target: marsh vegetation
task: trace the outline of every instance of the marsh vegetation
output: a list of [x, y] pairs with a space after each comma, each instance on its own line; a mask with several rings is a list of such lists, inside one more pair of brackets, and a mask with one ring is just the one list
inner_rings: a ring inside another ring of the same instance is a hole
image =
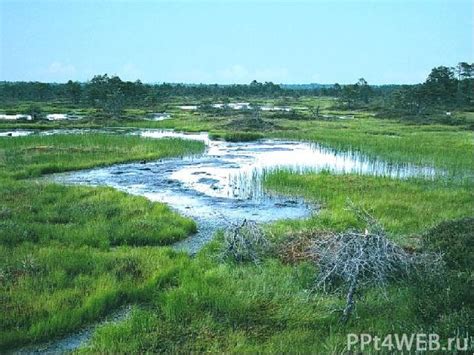
[[146, 246], [168, 245], [186, 237], [196, 231], [196, 224], [191, 220], [180, 216], [165, 205], [151, 202], [142, 197], [133, 197], [109, 188], [68, 187], [41, 180], [31, 180], [47, 173], [87, 168], [130, 160], [145, 160], [200, 153], [204, 146], [198, 142], [175, 140], [154, 140], [130, 136], [122, 137], [104, 134], [85, 134], [18, 137], [5, 137], [0, 140], [1, 196], [0, 222], [2, 305], [3, 318], [1, 348], [9, 348], [66, 334], [126, 303], [142, 297], [159, 282], [161, 272], [166, 272], [165, 268], [157, 267], [161, 263], [173, 263], [169, 252]]
[[[32, 130], [29, 136], [0, 135], [0, 274], [3, 323], [0, 328], [0, 348], [4, 350], [56, 339], [97, 321], [124, 305], [130, 305], [132, 310], [128, 318], [98, 327], [80, 352], [198, 351], [344, 351], [347, 333], [371, 332], [375, 334], [435, 332], [444, 337], [472, 332], [472, 279], [474, 176], [472, 98], [464, 96], [443, 102], [436, 99], [432, 78], [419, 87], [371, 88], [360, 82], [355, 87], [309, 90], [254, 83], [248, 86], [198, 87], [132, 84], [101, 75], [85, 85], [74, 83], [46, 88], [47, 96], [39, 99], [28, 84], [2, 83], [1, 110], [9, 114], [41, 113], [35, 121], [0, 122], [0, 130]], [[441, 255], [440, 274], [386, 278], [383, 292], [368, 281], [362, 293], [356, 290], [357, 304], [344, 324], [340, 310], [346, 308], [345, 294], [326, 291], [313, 287], [326, 268], [314, 260], [314, 248], [333, 236], [332, 242], [346, 243], [335, 236], [364, 235], [367, 226], [347, 204], [348, 199], [377, 219], [384, 228], [384, 245], [407, 257], [427, 252]], [[189, 219], [193, 207], [202, 218], [211, 211], [201, 206], [227, 211], [226, 200], [233, 198], [243, 206], [238, 215], [208, 215], [219, 223], [193, 258], [185, 251], [176, 251], [176, 242], [193, 239], [203, 228], [200, 218]], [[250, 170], [246, 184], [271, 199], [254, 200], [255, 194], [230, 195], [218, 184], [238, 183], [229, 176], [239, 169]], [[433, 174], [394, 175], [353, 168], [356, 160], [364, 158], [363, 162], [382, 162], [388, 170], [403, 166], [427, 168]], [[290, 111], [214, 108], [212, 104], [248, 102], [255, 107], [290, 107]], [[79, 121], [46, 121], [40, 115], [73, 112], [85, 116]], [[155, 128], [189, 132], [210, 132], [193, 140], [185, 133], [173, 138]], [[404, 97], [391, 107], [377, 107], [377, 102], [390, 93]], [[451, 90], [472, 82], [472, 77], [455, 78], [448, 75]], [[274, 153], [276, 164], [256, 176], [247, 166], [271, 164]], [[417, 92], [414, 98], [424, 105], [417, 113], [406, 100], [412, 89]], [[324, 156], [344, 156], [344, 166], [331, 159], [326, 168], [317, 164]], [[146, 120], [155, 112], [166, 112], [171, 116], [164, 120]], [[52, 180], [50, 174], [67, 172], [70, 180]], [[11, 97], [15, 84], [23, 88], [24, 98]], [[299, 157], [315, 169], [295, 169]], [[301, 201], [313, 207], [300, 215]], [[173, 201], [191, 196], [178, 209]], [[302, 155], [301, 147], [313, 147], [311, 155]], [[93, 129], [66, 135], [71, 128]], [[54, 134], [38, 134], [49, 129], [60, 129]], [[164, 205], [157, 195], [169, 197]], [[127, 128], [121, 133], [110, 133], [117, 128]], [[196, 106], [195, 110], [179, 109], [184, 106]], [[117, 86], [123, 95], [113, 95]]]

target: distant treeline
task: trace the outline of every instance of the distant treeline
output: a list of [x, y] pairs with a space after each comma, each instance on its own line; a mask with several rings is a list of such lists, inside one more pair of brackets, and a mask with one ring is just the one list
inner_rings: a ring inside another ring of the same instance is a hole
[[[145, 84], [138, 80], [134, 82], [121, 80], [118, 76], [105, 75], [95, 75], [90, 81], [84, 83], [69, 81], [64, 84], [35, 82], [0, 82], [0, 102], [31, 101], [37, 102], [50, 101], [60, 101], [86, 105], [94, 104], [103, 99], [109, 94], [124, 95], [126, 101], [133, 105], [152, 105], [170, 97], [184, 97], [207, 98], [212, 97], [253, 98], [264, 97], [273, 98], [287, 96], [291, 97], [306, 96], [321, 96], [340, 97], [342, 88], [351, 85], [327, 84], [299, 84], [295, 85], [275, 84], [271, 82], [261, 83], [253, 80], [250, 84], [221, 85], [215, 84], [173, 84], [169, 83], [155, 84]], [[401, 85], [384, 85], [382, 86], [373, 86], [371, 94], [378, 95], [391, 92]]]
[[254, 81], [247, 85], [191, 85], [162, 83], [164, 84], [145, 84], [139, 81], [123, 81], [118, 76], [96, 75], [90, 81], [83, 83], [70, 81], [64, 84], [33, 82], [0, 82], [0, 103], [7, 104], [24, 101], [39, 102], [51, 101], [68, 103], [80, 106], [97, 108], [109, 115], [116, 116], [126, 107], [152, 107], [173, 97], [183, 97], [199, 99], [208, 98], [223, 100], [230, 98], [269, 98], [311, 96], [328, 96], [337, 98], [338, 105], [349, 108], [369, 107], [376, 109], [414, 115], [420, 115], [435, 109], [474, 108], [473, 84], [474, 78], [474, 65], [463, 62], [453, 68], [441, 66], [433, 69], [424, 83], [415, 85], [395, 85], [371, 86], [362, 77], [357, 83], [348, 85], [323, 85], [319, 84], [297, 85], [278, 85], [271, 82], [262, 83]]
[[39, 102], [48, 101], [60, 101], [86, 105], [93, 105], [109, 96], [124, 96], [123, 99], [127, 105], [147, 106], [155, 104], [172, 97], [208, 98], [212, 97], [221, 98], [229, 97], [236, 98], [252, 98], [265, 97], [272, 98], [285, 96], [296, 97], [303, 95], [328, 96], [337, 96], [337, 85], [321, 85], [317, 84], [301, 85], [280, 85], [269, 82], [262, 83], [254, 80], [249, 84], [219, 85], [215, 84], [174, 84], [170, 83], [154, 84], [145, 84], [138, 80], [134, 82], [121, 80], [118, 76], [105, 75], [95, 75], [90, 81], [84, 83], [69, 81], [64, 84], [35, 82], [0, 82], [0, 102], [31, 101]]
[[458, 109], [474, 110], [474, 63], [469, 64], [465, 62], [461, 62], [455, 67], [450, 67], [440, 66], [433, 69], [424, 83], [416, 85], [405, 85], [395, 91], [390, 95], [390, 99], [385, 106], [385, 109], [416, 115], [425, 114], [437, 109], [451, 110]]

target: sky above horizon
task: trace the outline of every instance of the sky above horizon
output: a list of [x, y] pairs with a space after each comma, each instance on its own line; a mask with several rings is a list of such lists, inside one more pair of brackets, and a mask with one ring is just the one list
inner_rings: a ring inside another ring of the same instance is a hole
[[217, 83], [221, 84], [248, 83], [253, 80], [281, 83], [353, 83], [363, 76], [370, 84], [415, 83], [424, 81], [432, 68], [441, 65], [454, 66], [461, 61], [474, 62], [474, 8], [472, 0], [334, 0], [293, 1], [265, 0], [178, 1], [68, 0], [0, 0], [0, 81], [25, 81], [64, 82], [68, 80], [86, 81], [96, 74], [118, 75], [123, 79], [150, 82]]

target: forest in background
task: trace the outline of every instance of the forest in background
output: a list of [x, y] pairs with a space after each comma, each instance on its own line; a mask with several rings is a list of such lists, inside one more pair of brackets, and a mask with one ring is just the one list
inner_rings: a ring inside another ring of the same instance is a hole
[[269, 82], [262, 83], [254, 80], [249, 85], [209, 85], [173, 84], [169, 83], [147, 84], [140, 81], [124, 81], [117, 76], [96, 75], [89, 81], [84, 83], [69, 81], [63, 84], [35, 82], [0, 82], [0, 104], [11, 105], [20, 102], [31, 102], [32, 104], [20, 113], [29, 114], [34, 118], [40, 118], [40, 109], [33, 103], [46, 102], [62, 102], [78, 107], [93, 107], [105, 117], [119, 118], [125, 108], [152, 108], [174, 97], [184, 97], [194, 100], [206, 99], [210, 102], [215, 101], [226, 103], [233, 99], [242, 99], [249, 100], [261, 98], [296, 98], [304, 96], [321, 96], [336, 98], [336, 107], [351, 109], [370, 109], [384, 116], [395, 116], [416, 121], [423, 120], [425, 116], [453, 110], [474, 111], [474, 63], [461, 62], [455, 67], [440, 66], [432, 69], [424, 83], [413, 85], [371, 85], [361, 77], [356, 84], [341, 85], [337, 83], [333, 85], [310, 84], [306, 85], [280, 85]]

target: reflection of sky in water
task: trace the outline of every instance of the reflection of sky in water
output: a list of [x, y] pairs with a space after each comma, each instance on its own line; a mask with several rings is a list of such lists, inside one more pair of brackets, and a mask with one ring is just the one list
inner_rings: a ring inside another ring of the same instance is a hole
[[30, 135], [34, 133], [34, 131], [22, 130], [11, 130], [9, 131], [0, 131], [0, 137], [19, 137], [26, 136]]
[[246, 218], [261, 222], [266, 222], [288, 218], [292, 219], [308, 217], [311, 213], [311, 208], [300, 199], [270, 195], [261, 189], [261, 179], [266, 173], [283, 168], [297, 172], [329, 170], [337, 173], [352, 172], [375, 175], [382, 175], [403, 178], [413, 176], [433, 177], [435, 170], [428, 168], [420, 168], [408, 165], [391, 165], [385, 162], [370, 160], [359, 154], [339, 153], [314, 144], [279, 140], [262, 140], [257, 142], [235, 143], [209, 140], [208, 135], [204, 133], [187, 134], [169, 131], [151, 130], [142, 130], [127, 133], [152, 138], [161, 138], [170, 137], [199, 140], [204, 142], [208, 147], [203, 155], [181, 158], [165, 159], [144, 164], [132, 163], [54, 175], [55, 179], [64, 183], [110, 186], [132, 194], [144, 196], [151, 200], [166, 203], [181, 213], [190, 217], [197, 221], [199, 230], [197, 234], [179, 246], [187, 250], [195, 251], [211, 238], [217, 228], [223, 227], [230, 222], [236, 222]]
[[169, 131], [143, 131], [141, 136], [158, 138], [167, 137], [175, 137], [187, 139], [201, 140], [206, 143], [208, 147], [206, 155], [207, 159], [202, 159], [179, 169], [171, 173], [171, 178], [181, 182], [187, 186], [210, 196], [233, 198], [247, 198], [259, 193], [261, 177], [266, 173], [280, 169], [288, 169], [295, 172], [316, 171], [327, 170], [337, 173], [355, 173], [386, 176], [397, 178], [405, 178], [414, 176], [431, 177], [436, 173], [433, 168], [422, 168], [411, 165], [397, 165], [389, 164], [383, 161], [368, 159], [361, 155], [343, 152], [336, 152], [311, 143], [273, 140], [262, 140], [258, 142], [234, 143], [210, 141], [206, 134], [192, 134], [176, 133]]
[[30, 130], [17, 129], [9, 130], [0, 130], [0, 137], [19, 137], [32, 135], [45, 136], [65, 134], [67, 135], [72, 134], [100, 133], [109, 134], [122, 134], [129, 133], [132, 129], [119, 128], [115, 128], [111, 129], [107, 128], [99, 129], [77, 129], [73, 128], [69, 129], [64, 128], [58, 129], [40, 130], [36, 129]]

